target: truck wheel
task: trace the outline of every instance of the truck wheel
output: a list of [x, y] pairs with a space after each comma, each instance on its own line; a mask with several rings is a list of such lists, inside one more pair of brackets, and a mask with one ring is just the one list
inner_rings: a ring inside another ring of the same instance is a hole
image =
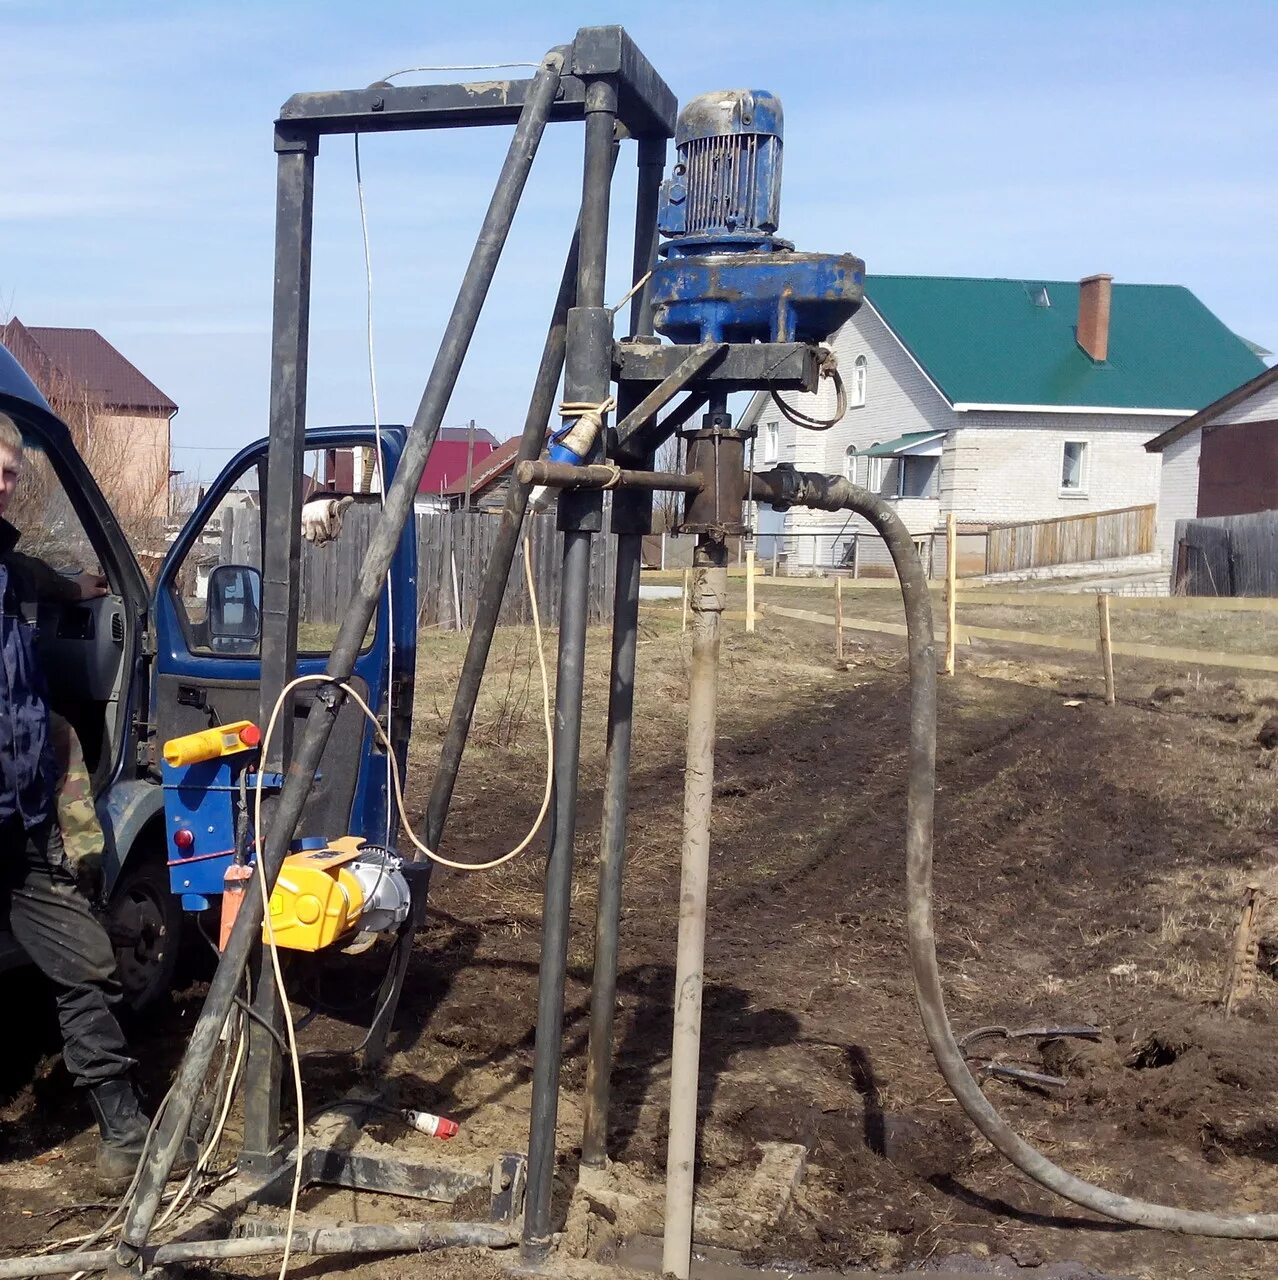
[[149, 850], [138, 850], [126, 862], [110, 897], [105, 924], [114, 948], [125, 1002], [131, 1010], [140, 1011], [166, 997], [172, 989], [178, 959], [182, 922], [181, 901], [171, 892], [168, 870], [161, 856]]

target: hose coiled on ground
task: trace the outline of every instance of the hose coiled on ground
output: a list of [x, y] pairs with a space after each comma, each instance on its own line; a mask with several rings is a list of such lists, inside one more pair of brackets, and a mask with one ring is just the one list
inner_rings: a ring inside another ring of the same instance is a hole
[[754, 476], [755, 496], [765, 502], [777, 496], [783, 505], [801, 505], [829, 511], [851, 511], [866, 518], [884, 538], [900, 580], [907, 627], [910, 685], [906, 855], [909, 949], [917, 1002], [928, 1043], [945, 1082], [982, 1135], [1019, 1170], [1045, 1188], [1074, 1203], [1109, 1218], [1133, 1225], [1193, 1235], [1240, 1239], [1278, 1239], [1278, 1214], [1223, 1214], [1176, 1208], [1113, 1193], [1068, 1173], [1016, 1134], [984, 1095], [965, 1060], [948, 1021], [936, 955], [932, 894], [937, 702], [937, 675], [932, 614], [927, 580], [911, 536], [894, 509], [869, 490], [840, 478], [785, 469]]

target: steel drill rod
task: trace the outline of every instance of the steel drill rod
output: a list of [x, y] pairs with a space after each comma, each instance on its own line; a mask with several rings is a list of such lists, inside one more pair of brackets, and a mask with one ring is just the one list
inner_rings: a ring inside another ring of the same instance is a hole
[[[485, 577], [427, 809], [427, 843], [434, 849], [441, 839], [466, 744], [527, 507], [530, 488], [516, 479], [510, 486], [485, 571]], [[541, 452], [564, 366], [568, 312], [577, 297], [581, 219], [579, 215], [557, 295], [517, 454], [517, 462], [535, 460]], [[613, 145], [609, 164], [615, 166], [618, 148]]]
[[[277, 170], [274, 294], [265, 526], [270, 531], [262, 550], [262, 611], [259, 704], [262, 725], [296, 668], [301, 536], [297, 513], [301, 503], [306, 402], [315, 162], [318, 140], [295, 141], [297, 149], [279, 152]], [[277, 1042], [283, 1027], [283, 1008], [273, 977], [258, 965], [253, 977], [254, 1018], [248, 1030], [249, 1058], [244, 1097], [244, 1164], [264, 1173], [279, 1140], [281, 1058]], [[293, 751], [293, 716], [284, 716], [260, 766], [275, 773], [283, 770]]]
[[[564, 494], [559, 502], [558, 521], [564, 540], [554, 739], [554, 798], [545, 883], [529, 1133], [527, 1181], [521, 1255], [531, 1265], [545, 1258], [552, 1242], [551, 1217], [555, 1165], [559, 1083], [563, 1049], [564, 988], [567, 966], [576, 818], [592, 529], [596, 524], [595, 497], [588, 494]], [[616, 83], [608, 77], [587, 82], [577, 309], [570, 315], [564, 386], [566, 400], [600, 403], [607, 397], [611, 379], [611, 319], [603, 312], [617, 97]], [[602, 457], [602, 441], [596, 441], [591, 457]]]
[[[510, 575], [518, 547], [529, 496], [529, 487], [515, 480], [508, 488], [495, 539], [485, 567], [484, 579], [427, 808], [426, 843], [433, 849], [439, 848]], [[567, 315], [576, 297], [580, 216], [567, 254], [517, 452], [517, 461], [534, 460], [542, 449], [564, 364]], [[409, 917], [396, 940], [396, 954], [381, 987], [364, 1054], [364, 1064], [371, 1067], [383, 1059], [411, 957], [413, 938], [424, 917], [426, 893], [415, 893]]]
[[689, 1280], [694, 1203], [697, 1112], [704, 963], [721, 617], [727, 588], [725, 544], [702, 535], [696, 548], [692, 588], [692, 661], [688, 718], [682, 856], [671, 1070], [663, 1273]]
[[[402, 1224], [367, 1224], [297, 1229], [292, 1233], [290, 1252], [295, 1255], [338, 1255], [376, 1253], [421, 1252], [452, 1247], [508, 1248], [513, 1242], [510, 1228], [486, 1223], [429, 1222]], [[278, 1235], [173, 1242], [141, 1249], [140, 1256], [148, 1268], [185, 1263], [280, 1255], [284, 1252], [285, 1238], [282, 1232]], [[0, 1259], [0, 1280], [22, 1280], [26, 1278], [108, 1270], [115, 1256], [112, 1250], [98, 1250]]]
[[[563, 55], [556, 51], [545, 56], [533, 80], [395, 476], [385, 496], [384, 510], [373, 532], [351, 603], [327, 664], [327, 673], [336, 681], [350, 677], [405, 523], [411, 514], [418, 484], [451, 396], [554, 101], [562, 73]], [[146, 1240], [224, 1022], [230, 1011], [247, 962], [260, 934], [263, 912], [262, 895], [250, 885], [217, 968], [179, 1070], [152, 1151], [142, 1169], [116, 1254], [122, 1266], [129, 1266]], [[340, 691], [324, 685], [314, 697], [298, 749], [289, 767], [265, 841], [259, 872], [270, 890], [287, 853], [342, 702]]]
[[549, 1245], [551, 1204], [556, 1147], [555, 1138], [560, 1070], [577, 796], [591, 546], [590, 532], [565, 532], [555, 707], [555, 746], [551, 844], [546, 870], [539, 977], [524, 1237], [528, 1246], [536, 1250]]
[[[664, 137], [648, 136], [639, 139], [637, 151], [638, 175], [635, 210], [635, 231], [633, 253], [633, 280], [637, 281], [649, 275], [657, 261], [660, 238], [658, 227], [661, 188], [666, 162], [668, 140]], [[651, 336], [654, 332], [650, 280], [646, 280], [631, 300], [629, 336]]]
[[615, 432], [618, 449], [623, 448], [655, 419], [657, 414], [704, 370], [727, 350], [726, 343], [708, 342], [691, 349], [675, 370], [645, 396], [643, 400], [618, 423]]
[[[582, 1147], [582, 1164], [600, 1168], [606, 1165], [621, 903], [627, 832], [631, 749], [643, 535], [651, 530], [652, 501], [650, 492], [624, 490], [614, 497], [612, 517], [617, 539], [605, 782], [601, 830]], [[636, 281], [647, 276], [657, 260], [659, 237], [657, 220], [668, 140], [649, 137], [639, 140], [632, 275]], [[630, 336], [651, 336], [654, 329], [650, 289], [646, 283], [635, 296], [630, 313]], [[623, 418], [641, 398], [637, 387], [618, 387], [618, 412]], [[617, 460], [655, 466], [654, 448], [639, 451], [618, 449]]]
[[609, 489], [626, 488], [698, 493], [704, 484], [701, 472], [679, 473], [619, 469], [609, 464], [578, 465], [543, 461], [525, 461], [518, 464], [516, 474], [521, 485], [541, 485], [564, 489]]
[[619, 947], [619, 928], [626, 836], [642, 552], [642, 533], [623, 533], [617, 539], [606, 771], [593, 965], [582, 1154], [583, 1164], [600, 1169], [606, 1165], [610, 1083]]

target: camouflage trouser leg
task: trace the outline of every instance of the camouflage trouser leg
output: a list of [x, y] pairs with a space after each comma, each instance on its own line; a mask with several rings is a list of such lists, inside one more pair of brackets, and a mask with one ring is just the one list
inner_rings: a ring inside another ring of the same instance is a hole
[[56, 713], [50, 713], [50, 734], [59, 774], [56, 797], [56, 817], [67, 861], [80, 883], [90, 884], [99, 876], [104, 848], [104, 834], [94, 806], [92, 783], [78, 736], [69, 722]]

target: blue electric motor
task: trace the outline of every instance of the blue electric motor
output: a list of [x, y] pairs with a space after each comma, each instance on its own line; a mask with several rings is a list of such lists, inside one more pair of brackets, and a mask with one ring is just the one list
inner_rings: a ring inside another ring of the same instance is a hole
[[855, 312], [863, 297], [864, 263], [856, 256], [796, 253], [792, 243], [778, 238], [782, 157], [782, 107], [772, 93], [754, 90], [728, 90], [695, 97], [681, 112], [676, 131], [677, 162], [672, 176], [663, 185], [658, 226], [669, 239], [650, 285], [657, 330], [676, 343], [725, 342], [820, 342]]

